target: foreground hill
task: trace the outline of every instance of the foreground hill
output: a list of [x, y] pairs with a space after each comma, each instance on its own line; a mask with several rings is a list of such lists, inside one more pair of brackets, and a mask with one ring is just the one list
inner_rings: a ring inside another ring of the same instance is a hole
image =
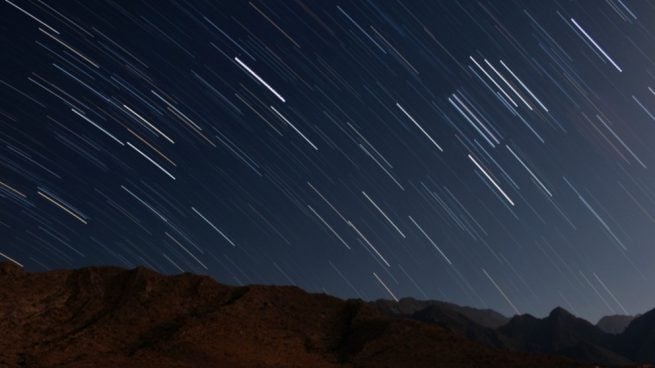
[[188, 274], [165, 276], [145, 269], [89, 268], [73, 271], [54, 271], [42, 273], [26, 273], [13, 264], [3, 263], [0, 267], [0, 367], [235, 367], [522, 367], [572, 367], [583, 366], [563, 358], [506, 352], [486, 347], [456, 335], [437, 325], [387, 317], [362, 301], [345, 301], [325, 295], [309, 294], [295, 287], [267, 286], [232, 287], [221, 285], [209, 278]]

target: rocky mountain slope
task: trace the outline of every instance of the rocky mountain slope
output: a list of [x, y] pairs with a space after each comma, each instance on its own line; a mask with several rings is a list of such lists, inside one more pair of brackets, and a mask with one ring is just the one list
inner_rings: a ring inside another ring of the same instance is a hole
[[92, 268], [34, 273], [27, 273], [11, 263], [1, 263], [0, 268], [0, 367], [59, 367], [63, 368], [92, 367], [235, 367], [480, 367], [575, 367], [583, 365], [564, 358], [535, 354], [506, 352], [481, 345], [437, 325], [386, 316], [362, 301], [345, 301], [323, 294], [309, 294], [296, 287], [274, 286], [231, 287], [222, 285], [207, 277], [188, 274], [165, 276], [146, 269]]

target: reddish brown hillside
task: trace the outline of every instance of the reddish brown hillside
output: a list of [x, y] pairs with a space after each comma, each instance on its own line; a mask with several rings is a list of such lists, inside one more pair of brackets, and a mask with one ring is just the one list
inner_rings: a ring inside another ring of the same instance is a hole
[[392, 319], [381, 315], [360, 301], [345, 301], [325, 295], [309, 294], [295, 287], [266, 286], [230, 287], [219, 284], [209, 278], [189, 274], [166, 276], [141, 268], [129, 271], [117, 268], [90, 268], [73, 271], [55, 271], [43, 273], [26, 273], [12, 264], [4, 263], [0, 265], [0, 367], [236, 367], [569, 367], [576, 367], [575, 363], [560, 358], [535, 356], [497, 351], [453, 335], [440, 327], [415, 321]]

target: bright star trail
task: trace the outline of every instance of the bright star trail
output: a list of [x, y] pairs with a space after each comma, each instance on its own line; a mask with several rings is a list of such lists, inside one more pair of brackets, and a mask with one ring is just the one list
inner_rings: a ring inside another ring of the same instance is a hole
[[347, 298], [432, 298], [514, 314], [518, 311], [541, 315], [558, 305], [569, 306], [591, 320], [613, 312], [641, 313], [654, 305], [655, 213], [655, 56], [655, 2], [646, 0], [568, 1], [269, 1], [92, 1], [3, 0], [0, 11], [0, 258], [36, 270], [102, 265], [146, 266], [165, 273], [196, 272], [229, 284], [290, 284]]

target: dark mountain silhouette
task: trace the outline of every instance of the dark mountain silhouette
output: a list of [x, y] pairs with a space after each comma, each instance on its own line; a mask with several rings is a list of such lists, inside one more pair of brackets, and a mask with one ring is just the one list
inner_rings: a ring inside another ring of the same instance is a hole
[[605, 332], [613, 334], [619, 334], [623, 332], [630, 322], [639, 316], [619, 315], [611, 315], [602, 317], [595, 325]]
[[581, 361], [615, 365], [630, 363], [630, 360], [612, 351], [615, 341], [613, 336], [604, 332], [586, 320], [574, 316], [563, 308], [557, 307], [545, 318], [539, 319], [529, 315], [514, 316], [508, 323], [498, 329], [500, 333], [520, 343], [519, 349], [523, 351], [548, 353], [566, 356]]
[[27, 273], [11, 263], [0, 264], [0, 367], [59, 367], [63, 368], [92, 367], [234, 367], [483, 367], [575, 367], [583, 365], [564, 358], [544, 355], [508, 352], [490, 348], [464, 338], [437, 325], [384, 316], [369, 304], [358, 300], [345, 301], [322, 294], [309, 294], [296, 287], [276, 286], [231, 287], [222, 285], [207, 277], [188, 274], [165, 276], [143, 268], [128, 270], [110, 267]]
[[524, 351], [554, 354], [568, 357], [580, 361], [612, 365], [623, 365], [631, 362], [655, 364], [655, 309], [634, 318], [628, 325], [623, 332], [616, 334], [608, 333], [582, 319], [576, 317], [561, 308], [556, 308], [545, 319], [537, 319], [529, 315], [517, 316], [511, 319], [509, 323], [496, 330], [513, 341], [520, 343], [519, 350]]
[[509, 321], [507, 317], [491, 309], [478, 309], [440, 301], [430, 300], [424, 301], [411, 298], [401, 298], [398, 302], [381, 299], [371, 303], [377, 308], [385, 314], [393, 316], [410, 317], [416, 313], [429, 307], [435, 307], [442, 310], [456, 312], [462, 315], [471, 321], [483, 327], [494, 328], [500, 327]]
[[[378, 300], [371, 304], [388, 315], [436, 324], [454, 333], [487, 346], [508, 350], [560, 355], [584, 362], [608, 365], [624, 365], [633, 362], [655, 362], [651, 352], [655, 351], [655, 321], [645, 318], [641, 320], [627, 333], [618, 335], [608, 333], [585, 320], [574, 316], [561, 307], [556, 308], [546, 317], [541, 319], [528, 315], [521, 315], [508, 319], [494, 311], [463, 307], [448, 303], [433, 301], [421, 301], [409, 298], [398, 301]], [[499, 325], [504, 320], [505, 324]]]
[[574, 345], [579, 341], [584, 340], [600, 344], [604, 344], [608, 342], [608, 336], [594, 325], [583, 319], [574, 316], [561, 307], [557, 307], [545, 318], [539, 319], [527, 314], [515, 316], [505, 325], [498, 329], [500, 332], [524, 343], [527, 349], [534, 347], [539, 350], [557, 351], [561, 349]]
[[635, 361], [644, 362], [651, 362], [655, 363], [655, 309], [654, 309], [634, 319], [626, 328], [623, 333], [617, 336], [616, 350]]
[[463, 314], [455, 309], [444, 307], [437, 305], [431, 305], [412, 314], [410, 318], [421, 321], [433, 323], [441, 326], [448, 330], [472, 340], [491, 347], [513, 350], [518, 350], [518, 344], [510, 338], [498, 332], [492, 328], [483, 326], [472, 321]]

